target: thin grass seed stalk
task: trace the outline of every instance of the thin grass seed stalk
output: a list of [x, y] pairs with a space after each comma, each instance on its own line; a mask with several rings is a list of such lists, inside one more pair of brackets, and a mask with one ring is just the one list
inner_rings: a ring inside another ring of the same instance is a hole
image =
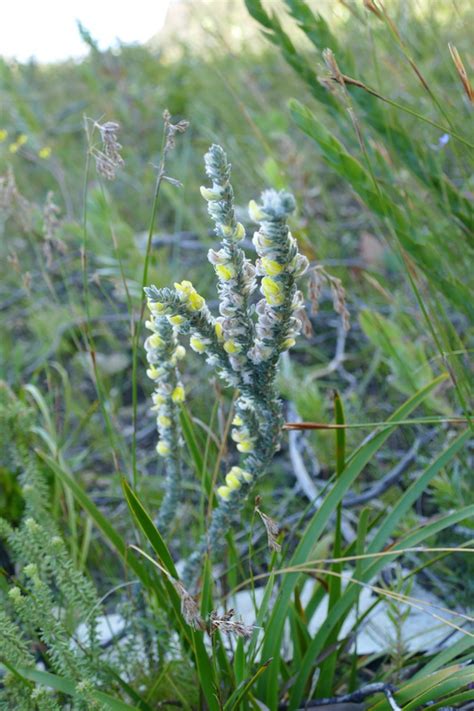
[[[219, 300], [219, 316], [215, 317], [189, 281], [174, 284], [174, 289], [150, 287], [145, 289], [153, 319], [152, 326], [157, 331], [165, 319], [175, 333], [189, 336], [191, 348], [202, 355], [224, 381], [238, 390], [231, 436], [242, 456], [241, 466], [233, 466], [217, 490], [219, 504], [213, 512], [208, 532], [187, 562], [183, 577], [186, 585], [195, 582], [205, 553], [215, 554], [223, 547], [226, 533], [256, 480], [264, 474], [279, 447], [283, 423], [282, 410], [275, 383], [280, 354], [292, 347], [302, 327], [303, 296], [297, 287], [297, 280], [308, 268], [308, 259], [299, 253], [296, 241], [289, 231], [287, 221], [295, 208], [294, 196], [284, 191], [268, 190], [262, 193], [260, 205], [251, 200], [249, 211], [251, 219], [261, 225], [253, 238], [258, 256], [255, 266], [245, 255], [239, 244], [245, 236], [245, 229], [235, 216], [233, 191], [230, 181], [231, 167], [221, 146], [213, 145], [205, 157], [206, 172], [212, 183], [212, 187], [201, 187], [201, 194], [208, 203], [208, 210], [221, 243], [219, 251], [209, 250], [208, 258], [216, 271]], [[166, 448], [166, 437], [160, 429], [164, 446], [161, 451], [168, 470], [176, 453]], [[254, 307], [249, 298], [259, 286], [262, 297]], [[168, 488], [164, 501], [176, 499], [176, 491], [169, 495]], [[169, 476], [166, 487], [172, 485]]]

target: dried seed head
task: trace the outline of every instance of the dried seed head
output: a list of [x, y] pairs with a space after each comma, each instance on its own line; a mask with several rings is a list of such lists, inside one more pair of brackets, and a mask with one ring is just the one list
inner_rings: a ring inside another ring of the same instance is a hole
[[315, 268], [311, 270], [310, 275], [308, 293], [309, 300], [311, 304], [311, 312], [313, 315], [317, 315], [319, 311], [319, 303], [322, 291], [323, 283], [324, 281], [322, 273], [320, 269]]
[[449, 43], [448, 47], [457, 72], [463, 86], [465, 92], [470, 102], [474, 104], [474, 89], [471, 84], [468, 77], [467, 72], [465, 68], [459, 53], [457, 49], [453, 44]]
[[195, 629], [205, 630], [205, 624], [200, 615], [198, 606], [194, 597], [190, 595], [182, 583], [178, 579], [169, 578], [176, 590], [181, 600], [181, 611], [186, 622]]
[[257, 506], [256, 510], [260, 517], [266, 529], [269, 549], [276, 552], [281, 552], [281, 546], [278, 541], [277, 538], [280, 532], [280, 527], [276, 521], [262, 512]]
[[13, 171], [10, 166], [5, 174], [5, 175], [0, 176], [0, 210], [5, 212], [10, 209], [12, 204], [16, 197], [17, 191], [17, 187]]
[[120, 154], [122, 147], [117, 138], [117, 134], [120, 128], [120, 124], [110, 121], [103, 124], [96, 122], [93, 125], [99, 130], [102, 142], [102, 150], [93, 149], [92, 154], [95, 160], [98, 173], [108, 180], [115, 180], [117, 169], [125, 164]]
[[171, 123], [171, 115], [167, 108], [163, 113], [163, 117], [165, 128], [165, 134], [166, 138], [165, 145], [164, 149], [165, 153], [175, 148], [176, 142], [175, 137], [177, 133], [184, 133], [189, 126], [189, 122], [185, 120], [181, 120], [176, 124]]
[[374, 14], [381, 20], [383, 20], [383, 15], [381, 11], [373, 0], [363, 0], [363, 5], [364, 3], [365, 8]]
[[20, 225], [23, 231], [27, 232], [31, 231], [33, 224], [33, 207], [25, 197], [20, 192], [17, 186], [13, 171], [10, 166], [4, 176], [0, 176], [0, 221], [4, 222], [10, 217], [14, 217]]
[[312, 307], [312, 313], [315, 314], [319, 311], [319, 302], [324, 282], [328, 283], [331, 289], [334, 309], [341, 318], [344, 330], [347, 331], [350, 329], [350, 315], [346, 305], [346, 293], [341, 280], [331, 275], [321, 266], [316, 266], [311, 270], [309, 285], [309, 297]]
[[232, 619], [235, 614], [235, 610], [231, 609], [229, 611], [221, 615], [219, 615], [217, 611], [212, 611], [209, 618], [209, 634], [212, 635], [217, 630], [224, 633], [233, 634], [238, 637], [250, 638], [255, 627], [246, 625], [240, 619]]
[[301, 309], [295, 313], [295, 317], [301, 322], [302, 326], [301, 331], [306, 338], [311, 338], [314, 334], [314, 330], [311, 322], [306, 312], [306, 309]]
[[331, 49], [327, 48], [323, 50], [322, 55], [324, 61], [330, 73], [332, 79], [338, 83], [342, 85], [344, 84], [343, 76], [340, 70], [338, 65], [334, 54]]
[[335, 311], [341, 316], [343, 327], [346, 332], [350, 329], [350, 316], [346, 304], [346, 293], [340, 279], [332, 278], [330, 283], [333, 296], [333, 306]]
[[56, 235], [60, 224], [59, 216], [60, 210], [53, 200], [54, 195], [51, 190], [47, 195], [46, 201], [43, 210], [43, 233], [44, 237], [43, 250], [48, 268], [52, 265], [53, 252], [55, 248], [62, 253], [66, 253], [66, 244]]

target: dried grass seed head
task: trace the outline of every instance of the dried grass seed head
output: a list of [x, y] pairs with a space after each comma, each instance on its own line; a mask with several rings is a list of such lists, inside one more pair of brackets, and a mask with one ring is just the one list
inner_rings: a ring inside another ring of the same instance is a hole
[[263, 523], [266, 530], [269, 549], [276, 552], [281, 552], [281, 546], [277, 539], [281, 529], [278, 523], [273, 519], [262, 512], [258, 506], [257, 506], [255, 510], [259, 515]]
[[181, 120], [174, 125], [171, 121], [171, 115], [168, 109], [165, 109], [163, 113], [163, 117], [165, 128], [165, 135], [166, 137], [164, 150], [167, 152], [174, 149], [176, 145], [176, 134], [179, 133], [183, 134], [189, 128], [189, 121], [185, 120]]
[[94, 127], [98, 129], [101, 137], [102, 145], [102, 150], [95, 148], [91, 151], [95, 160], [98, 173], [108, 180], [115, 180], [118, 168], [124, 166], [124, 161], [120, 153], [122, 146], [118, 141], [117, 137], [120, 126], [117, 122], [109, 121], [103, 124], [94, 121]]
[[211, 637], [214, 632], [219, 631], [223, 633], [234, 635], [246, 639], [252, 636], [254, 628], [253, 626], [246, 625], [239, 619], [232, 619], [235, 615], [235, 611], [232, 609], [220, 615], [216, 610], [212, 611], [209, 618], [209, 633]]

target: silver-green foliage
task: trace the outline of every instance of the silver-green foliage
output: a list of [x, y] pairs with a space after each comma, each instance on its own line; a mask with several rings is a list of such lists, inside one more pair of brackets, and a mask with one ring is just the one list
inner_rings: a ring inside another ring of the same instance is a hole
[[[225, 382], [237, 388], [238, 392], [231, 435], [243, 457], [242, 466], [235, 466], [227, 473], [225, 484], [217, 488], [218, 500], [207, 534], [201, 541], [188, 562], [184, 577], [188, 584], [194, 579], [206, 550], [217, 551], [221, 548], [232, 517], [238, 512], [254, 483], [267, 469], [278, 447], [283, 420], [275, 381], [280, 354], [293, 346], [302, 325], [300, 314], [303, 307], [303, 297], [297, 286], [297, 279], [307, 270], [308, 260], [299, 253], [296, 241], [289, 231], [287, 222], [295, 207], [294, 196], [284, 191], [267, 190], [261, 194], [261, 205], [251, 201], [249, 208], [250, 218], [261, 225], [253, 238], [258, 257], [255, 265], [248, 259], [240, 245], [245, 236], [245, 229], [235, 216], [233, 189], [230, 180], [231, 167], [221, 146], [213, 145], [205, 157], [206, 171], [213, 187], [201, 187], [201, 194], [208, 203], [208, 210], [221, 243], [220, 250], [209, 250], [208, 258], [216, 271], [219, 300], [219, 316], [214, 318], [203, 299], [188, 280], [175, 284], [175, 289], [158, 289], [153, 286], [145, 289], [152, 315], [151, 328], [157, 335], [166, 320], [177, 334], [189, 334], [191, 348], [202, 354]], [[169, 470], [174, 452], [170, 452], [165, 440], [164, 447], [158, 443], [158, 452], [164, 456]], [[163, 364], [160, 369], [148, 373], [156, 383], [162, 383], [166, 375]], [[262, 298], [254, 305], [250, 298], [259, 285]]]

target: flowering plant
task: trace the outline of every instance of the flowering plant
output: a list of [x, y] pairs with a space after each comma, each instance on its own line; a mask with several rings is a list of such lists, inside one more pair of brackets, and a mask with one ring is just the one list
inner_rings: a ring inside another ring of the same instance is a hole
[[[265, 472], [278, 448], [283, 420], [275, 382], [280, 354], [293, 346], [302, 326], [301, 312], [304, 306], [303, 296], [297, 287], [297, 279], [308, 269], [308, 261], [300, 252], [286, 222], [296, 207], [291, 193], [268, 190], [262, 193], [260, 205], [251, 200], [249, 207], [250, 218], [260, 224], [252, 239], [258, 256], [255, 266], [246, 256], [240, 245], [246, 234], [244, 226], [236, 219], [232, 186], [230, 180], [231, 167], [222, 148], [213, 144], [205, 157], [206, 172], [213, 186], [200, 188], [221, 243], [220, 250], [209, 249], [208, 258], [216, 273], [219, 298], [219, 316], [212, 315], [205, 301], [189, 281], [174, 284], [174, 289], [145, 287], [151, 317], [147, 324], [152, 333], [145, 343], [149, 365], [148, 375], [155, 382], [154, 405], [160, 439], [156, 450], [165, 460], [167, 475], [166, 492], [158, 519], [165, 527], [170, 521], [179, 496], [181, 469], [178, 406], [185, 398], [175, 364], [185, 353], [177, 341], [179, 334], [187, 335], [192, 349], [205, 357], [225, 382], [238, 390], [231, 436], [243, 458], [240, 466], [232, 466], [217, 490], [219, 504], [214, 510], [208, 532], [187, 563], [184, 578], [188, 583], [194, 580], [200, 562], [205, 552], [218, 550], [233, 516], [239, 509], [256, 480]], [[259, 281], [262, 298], [255, 304], [251, 301]]]

